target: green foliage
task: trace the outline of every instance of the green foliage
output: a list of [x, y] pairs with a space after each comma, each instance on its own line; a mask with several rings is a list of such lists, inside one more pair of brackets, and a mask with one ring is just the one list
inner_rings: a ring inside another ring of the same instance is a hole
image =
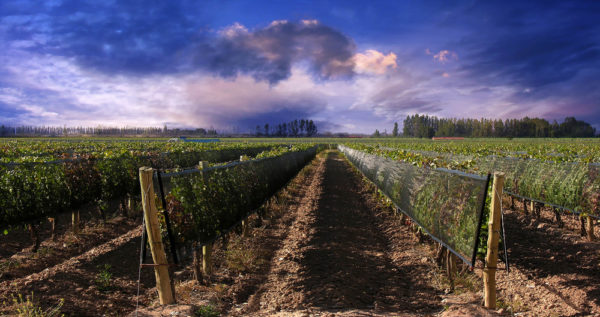
[[535, 142], [531, 141], [514, 144], [496, 141], [476, 142], [398, 142], [374, 145], [358, 144], [351, 144], [350, 147], [369, 153], [383, 156], [423, 167], [435, 168], [440, 167], [483, 175], [497, 171], [505, 172], [506, 177], [505, 190], [523, 196], [560, 206], [581, 212], [600, 215], [599, 205], [600, 195], [600, 179], [599, 175], [600, 165], [587, 163], [600, 160], [600, 146], [597, 142], [575, 141], [571, 144]]
[[130, 196], [139, 196], [139, 167], [144, 166], [171, 168], [196, 165], [200, 161], [219, 162], [237, 160], [242, 154], [253, 156], [278, 147], [274, 144], [261, 145], [236, 143], [232, 144], [214, 144], [147, 142], [96, 142], [90, 141], [70, 142], [9, 141], [0, 143], [0, 228], [7, 234], [9, 226], [50, 216], [89, 203], [99, 203]]
[[282, 187], [309, 161], [316, 155], [317, 147], [297, 146], [280, 155], [278, 150], [270, 153], [277, 156], [268, 157], [236, 165], [232, 167], [215, 169], [197, 173], [178, 176], [164, 180], [165, 186], [172, 189], [167, 197], [169, 214], [173, 224], [174, 230], [180, 242], [201, 241], [206, 241], [216, 236], [242, 219], [250, 212], [258, 208], [278, 190]]
[[112, 274], [110, 270], [112, 266], [108, 264], [103, 264], [105, 265], [98, 265], [97, 268], [99, 271], [96, 276], [95, 283], [99, 291], [104, 292], [110, 291], [113, 287]]
[[196, 310], [195, 315], [198, 317], [216, 317], [220, 316], [220, 312], [215, 308], [211, 305], [202, 305]]
[[4, 302], [3, 305], [4, 307], [10, 306], [15, 310], [10, 316], [27, 317], [52, 317], [65, 316], [61, 313], [61, 309], [64, 304], [64, 299], [61, 299], [59, 303], [55, 306], [49, 308], [45, 310], [35, 301], [33, 291], [30, 295], [24, 297], [21, 293], [16, 296], [13, 294], [11, 295], [12, 303], [8, 303]]
[[469, 262], [474, 254], [480, 215], [487, 182], [481, 177], [425, 168], [406, 163], [390, 160], [378, 155], [372, 155], [346, 147], [340, 147], [342, 151], [352, 163], [399, 207], [412, 218], [432, 236], [444, 242]]

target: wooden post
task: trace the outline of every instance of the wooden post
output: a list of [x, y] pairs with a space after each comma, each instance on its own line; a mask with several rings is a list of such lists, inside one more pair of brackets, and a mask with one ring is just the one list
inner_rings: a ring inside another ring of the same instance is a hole
[[556, 221], [558, 224], [559, 228], [561, 228], [565, 225], [564, 224], [561, 218], [560, 212], [556, 207], [552, 207], [553, 213], [554, 211]]
[[166, 305], [175, 303], [174, 293], [172, 289], [169, 274], [167, 258], [164, 249], [158, 221], [158, 211], [154, 201], [155, 194], [153, 187], [153, 169], [148, 167], [141, 167], [139, 171], [141, 190], [141, 195], [145, 222], [148, 235], [148, 241], [155, 266], [154, 267], [159, 299], [161, 305]]
[[56, 241], [56, 218], [52, 217], [49, 217], [48, 220], [50, 222], [51, 226], [51, 239], [52, 241]]
[[585, 224], [585, 220], [583, 216], [581, 215], [579, 216], [580, 224], [580, 228], [581, 230], [580, 235], [583, 237], [587, 235], [586, 225]]
[[197, 281], [200, 282], [202, 281], [202, 272], [200, 266], [200, 254], [198, 251], [198, 246], [194, 242], [193, 249], [193, 266], [194, 276]]
[[203, 256], [202, 261], [202, 268], [205, 275], [209, 275], [212, 271], [212, 262], [211, 258], [212, 248], [212, 244], [208, 244], [203, 246], [202, 247], [202, 252]]
[[527, 216], [528, 212], [527, 201], [524, 197], [523, 200], [523, 204], [524, 212]]
[[80, 230], [80, 214], [79, 210], [77, 210], [72, 212], [72, 230], [75, 235], [79, 234]]
[[208, 166], [208, 161], [200, 161], [198, 165], [198, 169], [202, 170], [203, 169], [207, 168]]
[[444, 256], [446, 252], [446, 247], [440, 244], [439, 248], [437, 252], [436, 258], [436, 262], [439, 266], [443, 266], [444, 262]]
[[242, 228], [242, 237], [247, 237], [248, 235], [248, 218], [242, 220], [241, 224]]
[[593, 241], [595, 240], [594, 227], [594, 219], [588, 215], [586, 218], [587, 222], [587, 237], [589, 241]]
[[[248, 218], [247, 218], [243, 220], [242, 220], [241, 224], [242, 228], [242, 235], [243, 237], [247, 237], [248, 235]], [[246, 161], [247, 160], [245, 156], [243, 155], [241, 155], [240, 158], [240, 162]]]
[[28, 223], [28, 227], [30, 235], [32, 242], [32, 252], [36, 253], [38, 250], [40, 246], [40, 240], [38, 231], [34, 222]]
[[536, 212], [535, 206], [536, 206], [534, 201], [532, 199], [530, 202], [530, 208], [529, 208], [531, 211], [533, 215], [537, 217]]
[[455, 255], [449, 250], [447, 250], [447, 258], [446, 265], [447, 273], [450, 284], [450, 291], [454, 291], [455, 287], [455, 283], [456, 269], [457, 268]]
[[489, 232], [488, 230], [487, 251], [486, 260], [483, 277], [484, 285], [484, 297], [485, 307], [489, 309], [496, 309], [496, 283], [495, 276], [498, 257], [498, 251], [500, 230], [501, 212], [501, 205], [505, 174], [500, 172], [495, 172], [492, 190], [492, 198], [488, 226]]

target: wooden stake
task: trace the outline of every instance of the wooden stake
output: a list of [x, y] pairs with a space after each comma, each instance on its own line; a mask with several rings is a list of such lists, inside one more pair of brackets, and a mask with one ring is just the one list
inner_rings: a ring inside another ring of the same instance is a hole
[[488, 226], [489, 232], [488, 230], [487, 251], [486, 260], [483, 277], [484, 287], [484, 297], [485, 307], [489, 309], [496, 309], [496, 283], [495, 276], [498, 257], [498, 251], [500, 230], [501, 212], [501, 205], [505, 174], [500, 172], [495, 172], [492, 190], [492, 198]]
[[446, 247], [445, 248], [441, 243], [437, 253], [436, 258], [436, 262], [439, 266], [443, 266], [444, 260], [444, 255], [446, 251]]
[[446, 265], [447, 273], [450, 284], [450, 291], [454, 291], [455, 287], [455, 283], [456, 269], [457, 268], [455, 255], [449, 250], [447, 252], [447, 258]]
[[39, 236], [35, 223], [32, 222], [28, 224], [28, 227], [30, 235], [32, 242], [32, 252], [36, 253], [38, 250], [40, 246], [40, 240]]
[[592, 217], [588, 216], [587, 217], [587, 237], [589, 241], [593, 241], [595, 240], [594, 227], [594, 220]]
[[525, 199], [523, 199], [523, 204], [524, 212], [527, 216], [528, 213], [527, 200]]
[[194, 242], [193, 249], [193, 263], [194, 277], [198, 282], [202, 282], [202, 273], [200, 265], [200, 252], [198, 252], [198, 248], [196, 244]]
[[580, 218], [580, 228], [581, 230], [580, 235], [583, 237], [587, 235], [587, 231], [586, 229], [584, 217], [580, 215], [579, 220]]
[[204, 274], [209, 275], [211, 274], [212, 270], [212, 261], [211, 257], [212, 249], [212, 244], [209, 244], [202, 246], [202, 256], [203, 254], [202, 263], [202, 267]]
[[198, 169], [202, 170], [203, 169], [207, 168], [208, 166], [208, 161], [200, 161], [198, 165]]
[[553, 213], [554, 211], [556, 221], [558, 224], [559, 228], [561, 228], [565, 225], [564, 224], [561, 218], [560, 212], [556, 207], [552, 207]]
[[247, 218], [243, 220], [242, 220], [241, 224], [242, 228], [242, 237], [247, 237], [248, 235], [248, 220]]
[[80, 232], [80, 215], [79, 210], [77, 210], [72, 212], [72, 230], [75, 235], [79, 234]]
[[148, 234], [148, 241], [155, 266], [154, 267], [158, 293], [159, 293], [159, 301], [161, 305], [166, 305], [175, 303], [174, 293], [172, 289], [169, 274], [167, 258], [164, 249], [158, 221], [158, 211], [154, 201], [155, 195], [153, 185], [153, 169], [148, 167], [141, 167], [139, 171], [141, 190], [141, 195], [145, 221], [146, 225], [146, 230]]
[[50, 221], [51, 227], [51, 239], [52, 241], [56, 241], [56, 218], [52, 217], [48, 218], [49, 223]]

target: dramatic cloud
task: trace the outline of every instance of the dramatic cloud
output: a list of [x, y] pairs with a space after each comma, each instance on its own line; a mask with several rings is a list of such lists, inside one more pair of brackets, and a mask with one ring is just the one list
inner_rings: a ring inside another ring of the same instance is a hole
[[224, 77], [234, 77], [239, 74], [248, 74], [258, 80], [265, 80], [272, 84], [276, 83], [289, 77], [294, 63], [306, 62], [310, 70], [319, 79], [332, 79], [347, 78], [353, 76], [354, 62], [353, 58], [355, 47], [353, 41], [340, 32], [319, 23], [315, 20], [305, 20], [295, 23], [283, 20], [273, 22], [266, 27], [252, 31], [237, 23], [220, 31], [221, 37], [210, 43], [204, 43], [198, 46], [195, 63]]
[[395, 69], [397, 66], [396, 60], [397, 58], [396, 54], [392, 53], [385, 55], [375, 50], [367, 50], [365, 54], [357, 53], [354, 57], [355, 67], [355, 71], [358, 73], [376, 74], [380, 75], [386, 73], [390, 69]]
[[326, 129], [371, 132], [402, 121], [407, 114], [422, 113], [450, 117], [487, 117], [498, 118], [536, 116], [552, 120], [574, 115], [600, 127], [600, 78], [600, 27], [597, 22], [600, 1], [537, 1], [503, 2], [483, 1], [452, 3], [445, 1], [366, 3], [348, 3], [343, 9], [331, 7], [325, 2], [310, 6], [294, 1], [210, 1], [202, 4], [189, 0], [170, 2], [55, 0], [41, 2], [6, 0], [0, 4], [0, 124], [109, 125], [160, 125], [250, 129], [259, 124], [309, 117]]

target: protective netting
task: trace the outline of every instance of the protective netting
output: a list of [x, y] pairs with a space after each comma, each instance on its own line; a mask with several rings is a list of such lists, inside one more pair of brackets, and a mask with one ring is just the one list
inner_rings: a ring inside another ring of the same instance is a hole
[[488, 156], [484, 158], [477, 159], [472, 167], [479, 172], [498, 171], [504, 172], [506, 176], [505, 189], [508, 193], [532, 199], [577, 213], [583, 212], [592, 215], [598, 215], [600, 188], [599, 166], [595, 164], [590, 164], [570, 162], [563, 163], [547, 162], [536, 160], [528, 160], [516, 158]]
[[[257, 209], [289, 181], [316, 155], [317, 147], [312, 147], [306, 150], [289, 152], [282, 155], [212, 167], [201, 170], [186, 170], [173, 173], [166, 173], [161, 176], [167, 203], [167, 208], [177, 243], [202, 242], [210, 241], [242, 220], [251, 212]], [[155, 189], [159, 185], [155, 176]]]
[[442, 169], [430, 169], [417, 167], [413, 165], [366, 153], [340, 145], [339, 148], [353, 164], [385, 194], [400, 210], [411, 218], [433, 238], [447, 247], [469, 265], [474, 265], [475, 257], [477, 251], [479, 231], [489, 178]]
[[[600, 163], [566, 162], [555, 162], [521, 158], [521, 157], [488, 156], [458, 155], [450, 153], [439, 153], [431, 151], [409, 151], [442, 161], [466, 172], [481, 174], [491, 173], [496, 171], [505, 172], [506, 180], [504, 189], [506, 194], [542, 203], [546, 205], [558, 208], [570, 213], [579, 214], [583, 213], [592, 217], [600, 218], [600, 167]], [[395, 151], [391, 148], [381, 148], [390, 151]]]
[[127, 151], [116, 152], [105, 158], [97, 158], [87, 155], [81, 155], [75, 159], [62, 159], [45, 162], [18, 162], [0, 163], [0, 230], [10, 226], [51, 216], [67, 210], [77, 208], [85, 204], [94, 204], [101, 205], [109, 201], [139, 195], [138, 169], [142, 166], [149, 166], [161, 168], [172, 168], [178, 166], [192, 166], [203, 160], [213, 162], [236, 160], [243, 154], [253, 156], [275, 147], [271, 146], [256, 146], [219, 150], [175, 151], [153, 155], [140, 155]]

